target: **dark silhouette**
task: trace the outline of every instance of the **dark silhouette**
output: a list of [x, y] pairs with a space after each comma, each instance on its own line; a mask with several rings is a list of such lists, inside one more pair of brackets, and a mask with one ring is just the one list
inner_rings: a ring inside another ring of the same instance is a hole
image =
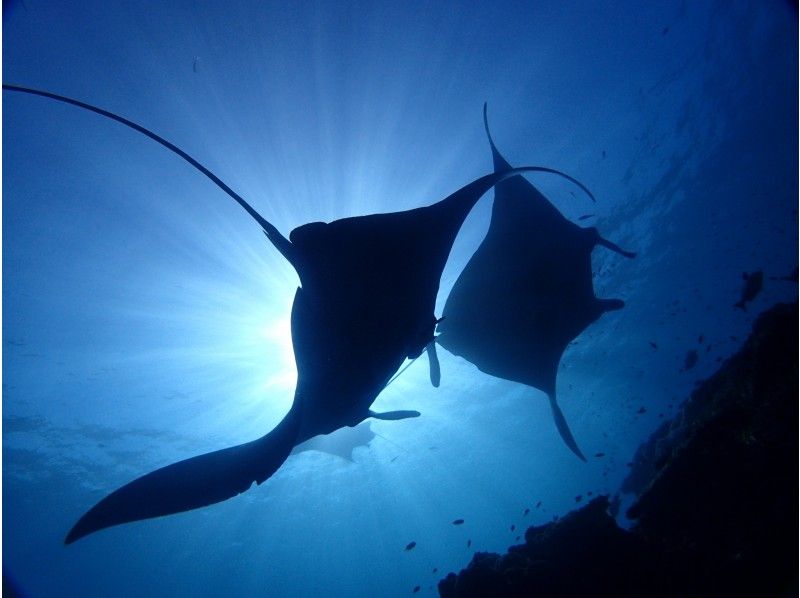
[[330, 435], [320, 435], [298, 444], [291, 451], [292, 456], [307, 451], [318, 451], [339, 457], [347, 461], [354, 462], [353, 455], [354, 449], [358, 447], [368, 447], [376, 435], [370, 428], [369, 422], [363, 422], [355, 427], [348, 427], [341, 429]]
[[798, 282], [798, 267], [796, 266], [789, 274], [782, 276], [770, 276], [770, 280], [775, 280], [791, 282]]
[[763, 282], [763, 272], [759, 270], [751, 273], [743, 272], [742, 277], [744, 282], [741, 294], [741, 298], [738, 302], [734, 304], [734, 307], [746, 311], [746, 304], [754, 299], [758, 295], [762, 288]]
[[292, 231], [289, 241], [279, 240], [275, 244], [297, 269], [302, 285], [296, 292], [291, 315], [291, 333], [299, 378], [291, 410], [274, 430], [256, 441], [184, 460], [143, 476], [107, 496], [82, 517], [66, 538], [67, 544], [93, 531], [121, 523], [185, 511], [226, 500], [269, 478], [279, 468], [295, 445], [346, 426], [355, 426], [368, 417], [393, 420], [419, 416], [418, 411], [373, 412], [369, 407], [406, 358], [418, 356], [433, 338], [435, 321], [433, 311], [441, 274], [457, 232], [476, 200], [505, 174], [484, 176], [433, 206], [403, 212], [347, 218], [326, 224], [320, 222], [304, 225]]
[[393, 420], [419, 416], [417, 411], [372, 412], [370, 406], [405, 359], [418, 357], [433, 340], [436, 323], [434, 308], [442, 272], [456, 236], [469, 211], [486, 191], [504, 178], [525, 171], [544, 171], [568, 176], [546, 167], [527, 167], [485, 175], [431, 206], [400, 212], [347, 218], [328, 223], [316, 222], [297, 227], [287, 239], [235, 192], [188, 154], [146, 128], [95, 106], [47, 92], [4, 84], [6, 90], [28, 93], [72, 104], [113, 119], [148, 136], [196, 167], [242, 206], [260, 225], [268, 239], [294, 267], [301, 281], [291, 311], [291, 330], [298, 377], [293, 406], [275, 429], [257, 440], [184, 460], [146, 474], [109, 494], [82, 516], [64, 540], [68, 544], [90, 533], [118, 524], [186, 511], [226, 500], [269, 478], [284, 462], [295, 445], [345, 426], [355, 426], [368, 417]]
[[692, 350], [687, 351], [685, 358], [683, 370], [681, 371], [687, 371], [693, 368], [697, 364], [699, 356], [696, 350], [692, 349]]
[[[548, 395], [555, 423], [565, 443], [580, 458], [585, 460], [556, 401], [556, 375], [560, 359], [568, 344], [606, 311], [620, 309], [624, 304], [620, 299], [597, 299], [592, 286], [591, 251], [597, 243], [627, 257], [635, 256], [600, 236], [596, 228], [582, 228], [569, 221], [530, 183], [522, 177], [514, 176], [497, 185], [490, 226], [485, 238], [455, 283], [444, 308], [444, 319], [438, 326], [437, 342], [453, 353], [467, 359], [485, 373], [538, 388]], [[495, 172], [507, 172], [511, 167], [498, 151], [490, 135], [484, 106], [484, 123], [492, 150]], [[577, 181], [571, 179], [591, 196], [589, 191]]]

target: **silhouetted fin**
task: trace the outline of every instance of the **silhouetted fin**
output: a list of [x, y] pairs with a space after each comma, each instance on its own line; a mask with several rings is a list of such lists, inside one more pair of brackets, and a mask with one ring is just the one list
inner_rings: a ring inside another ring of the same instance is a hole
[[555, 395], [549, 394], [548, 396], [554, 420], [558, 430], [562, 438], [571, 451], [586, 463], [587, 460], [579, 448], [570, 430], [562, 411], [556, 402]]
[[[483, 109], [484, 123], [486, 133], [492, 150], [495, 172], [503, 172], [513, 169], [510, 165], [502, 156], [497, 149], [494, 143], [488, 126], [487, 109], [487, 104], [485, 101]], [[542, 169], [545, 171], [557, 174], [577, 185], [581, 189], [595, 202], [596, 200], [590, 190], [578, 180], [560, 171], [549, 169]]]
[[377, 419], [389, 421], [393, 421], [417, 417], [421, 416], [420, 412], [413, 410], [401, 410], [385, 412], [376, 412], [372, 410], [369, 410], [369, 416]]
[[105, 497], [81, 517], [65, 538], [65, 543], [69, 544], [91, 533], [115, 525], [187, 511], [224, 501], [248, 490], [254, 482], [259, 485], [272, 475], [288, 457], [294, 445], [300, 419], [294, 406], [274, 430], [257, 440], [187, 459], [151, 472], [123, 486]]
[[111, 112], [77, 100], [49, 92], [8, 84], [3, 84], [3, 90], [20, 92], [44, 97], [79, 107], [109, 118], [141, 133], [157, 142], [182, 158], [202, 173], [239, 204], [263, 229], [268, 238], [283, 256], [295, 267], [295, 257], [293, 248], [287, 239], [270, 223], [263, 218], [252, 206], [209, 170], [195, 159], [175, 145], [142, 126], [125, 118]]
[[627, 251], [622, 249], [614, 243], [604, 238], [599, 237], [597, 243], [611, 250], [628, 258], [635, 258], [637, 254], [634, 252]]
[[598, 299], [597, 302], [600, 308], [603, 312], [610, 311], [618, 310], [623, 308], [625, 304], [623, 300], [617, 299]]
[[431, 341], [426, 347], [426, 352], [429, 360], [430, 378], [432, 385], [437, 388], [440, 386], [441, 376], [439, 359], [436, 350], [436, 345], [435, 341]]

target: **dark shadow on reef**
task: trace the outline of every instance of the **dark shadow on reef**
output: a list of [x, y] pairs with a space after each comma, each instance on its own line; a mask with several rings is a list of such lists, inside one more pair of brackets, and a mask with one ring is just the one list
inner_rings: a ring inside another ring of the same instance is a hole
[[608, 512], [608, 497], [600, 497], [556, 522], [528, 529], [523, 545], [511, 546], [507, 554], [477, 553], [468, 567], [457, 574], [451, 573], [438, 584], [442, 597], [495, 596], [782, 596], [797, 595], [798, 463], [798, 304], [780, 304], [761, 314], [742, 349], [723, 364], [718, 372], [698, 386], [673, 420], [661, 426], [638, 451], [634, 469], [622, 488], [639, 496], [626, 515], [636, 521], [630, 532], [619, 528]]

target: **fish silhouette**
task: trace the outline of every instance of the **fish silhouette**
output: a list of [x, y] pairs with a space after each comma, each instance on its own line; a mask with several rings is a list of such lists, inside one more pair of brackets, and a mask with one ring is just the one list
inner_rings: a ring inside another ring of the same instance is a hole
[[740, 300], [733, 306], [746, 312], [746, 304], [754, 300], [761, 290], [763, 285], [763, 271], [759, 270], [751, 273], [744, 272], [742, 273], [743, 285]]

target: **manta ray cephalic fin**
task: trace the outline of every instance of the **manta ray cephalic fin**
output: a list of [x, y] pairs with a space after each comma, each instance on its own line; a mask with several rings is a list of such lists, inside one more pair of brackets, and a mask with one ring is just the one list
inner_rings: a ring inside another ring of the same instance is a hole
[[417, 417], [421, 416], [420, 412], [413, 410], [400, 410], [385, 412], [376, 412], [370, 409], [369, 416], [376, 419], [388, 421], [393, 421]]
[[430, 375], [431, 384], [436, 388], [440, 387], [441, 377], [440, 363], [437, 352], [435, 339], [426, 346], [426, 353], [429, 361]]

